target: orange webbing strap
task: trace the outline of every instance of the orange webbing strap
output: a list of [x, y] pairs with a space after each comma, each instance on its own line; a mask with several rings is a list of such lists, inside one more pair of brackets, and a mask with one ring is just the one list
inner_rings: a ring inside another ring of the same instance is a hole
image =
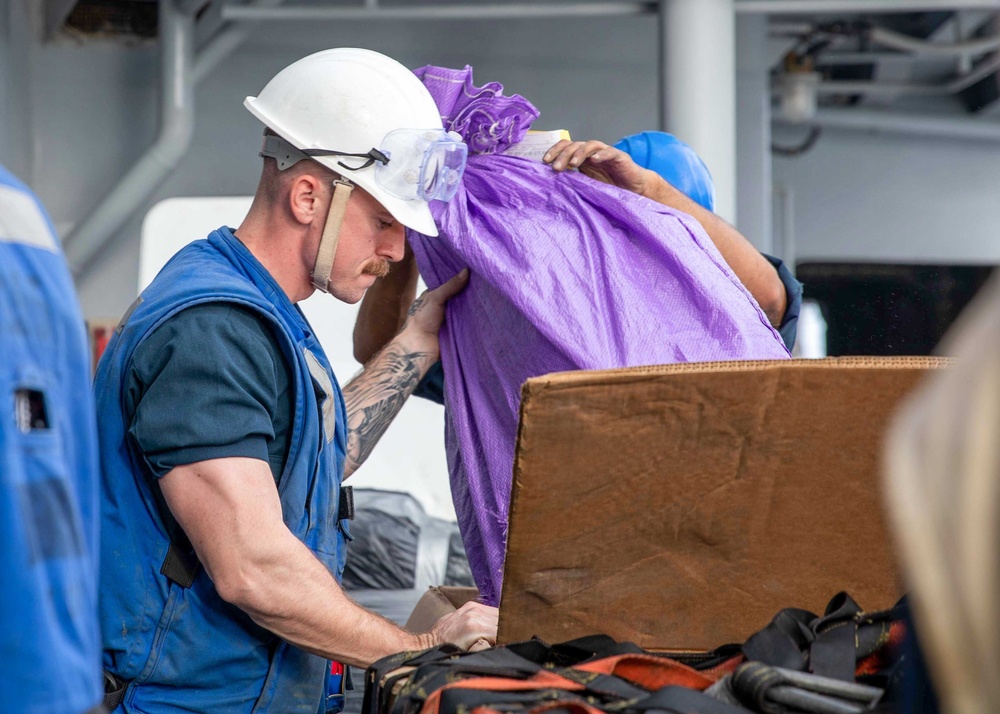
[[[720, 671], [715, 677], [669, 659], [648, 655], [625, 654], [573, 666], [564, 670], [572, 677], [571, 670], [617, 677], [649, 691], [654, 691], [672, 685], [702, 691], [706, 689], [725, 673]], [[502, 692], [527, 691], [553, 689], [571, 692], [579, 692], [587, 689], [587, 684], [574, 681], [552, 670], [542, 670], [527, 679], [520, 679], [497, 677], [475, 677], [448, 684], [429, 694], [421, 709], [421, 714], [438, 714], [442, 692], [454, 689], [479, 690]], [[580, 710], [577, 714], [591, 714], [598, 711], [578, 703]], [[490, 711], [489, 707], [476, 707], [485, 711]]]
[[625, 654], [577, 665], [573, 668], [578, 670], [615, 676], [630, 682], [650, 691], [673, 685], [694, 689], [701, 691], [715, 683], [714, 679], [688, 666], [669, 659], [648, 655]]

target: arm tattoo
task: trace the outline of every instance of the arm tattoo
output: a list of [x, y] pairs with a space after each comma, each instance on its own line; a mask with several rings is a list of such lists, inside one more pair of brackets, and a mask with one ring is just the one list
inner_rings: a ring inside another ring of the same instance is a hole
[[344, 394], [348, 420], [347, 460], [345, 466], [345, 477], [353, 473], [365, 461], [408, 397], [415, 389], [427, 367], [426, 352], [406, 352], [396, 345], [391, 344], [371, 362], [368, 367], [345, 387]]
[[411, 317], [422, 307], [426, 300], [425, 295], [422, 294], [414, 301], [408, 310], [407, 315]]

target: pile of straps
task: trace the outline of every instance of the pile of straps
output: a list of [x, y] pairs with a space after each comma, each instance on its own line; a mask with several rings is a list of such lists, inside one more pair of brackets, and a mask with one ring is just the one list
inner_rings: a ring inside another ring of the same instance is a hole
[[641, 713], [702, 714], [790, 713], [845, 714], [888, 710], [885, 693], [898, 677], [905, 626], [905, 600], [888, 611], [866, 613], [844, 592], [833, 598], [822, 617], [800, 609], [782, 609], [769, 625], [741, 645], [726, 645], [709, 652], [648, 652], [631, 643], [620, 643], [600, 634], [552, 646], [537, 639], [469, 654], [449, 644], [421, 652], [396, 654], [374, 663], [367, 671], [363, 714], [488, 714], [495, 713], [556, 714]]

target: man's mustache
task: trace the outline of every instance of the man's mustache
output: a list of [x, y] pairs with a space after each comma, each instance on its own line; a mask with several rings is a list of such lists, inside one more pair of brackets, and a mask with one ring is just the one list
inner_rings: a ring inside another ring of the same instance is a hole
[[362, 274], [375, 276], [379, 278], [382, 278], [388, 275], [391, 269], [389, 261], [380, 259], [374, 259], [365, 264], [362, 270]]

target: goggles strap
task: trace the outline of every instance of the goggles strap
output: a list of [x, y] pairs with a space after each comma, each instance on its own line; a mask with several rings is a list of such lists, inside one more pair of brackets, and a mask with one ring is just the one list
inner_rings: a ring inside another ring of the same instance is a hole
[[333, 182], [334, 191], [331, 200], [312, 275], [312, 282], [315, 287], [323, 292], [329, 292], [329, 281], [340, 236], [340, 232], [349, 199], [354, 186], [351, 182], [343, 179], [338, 179]]

